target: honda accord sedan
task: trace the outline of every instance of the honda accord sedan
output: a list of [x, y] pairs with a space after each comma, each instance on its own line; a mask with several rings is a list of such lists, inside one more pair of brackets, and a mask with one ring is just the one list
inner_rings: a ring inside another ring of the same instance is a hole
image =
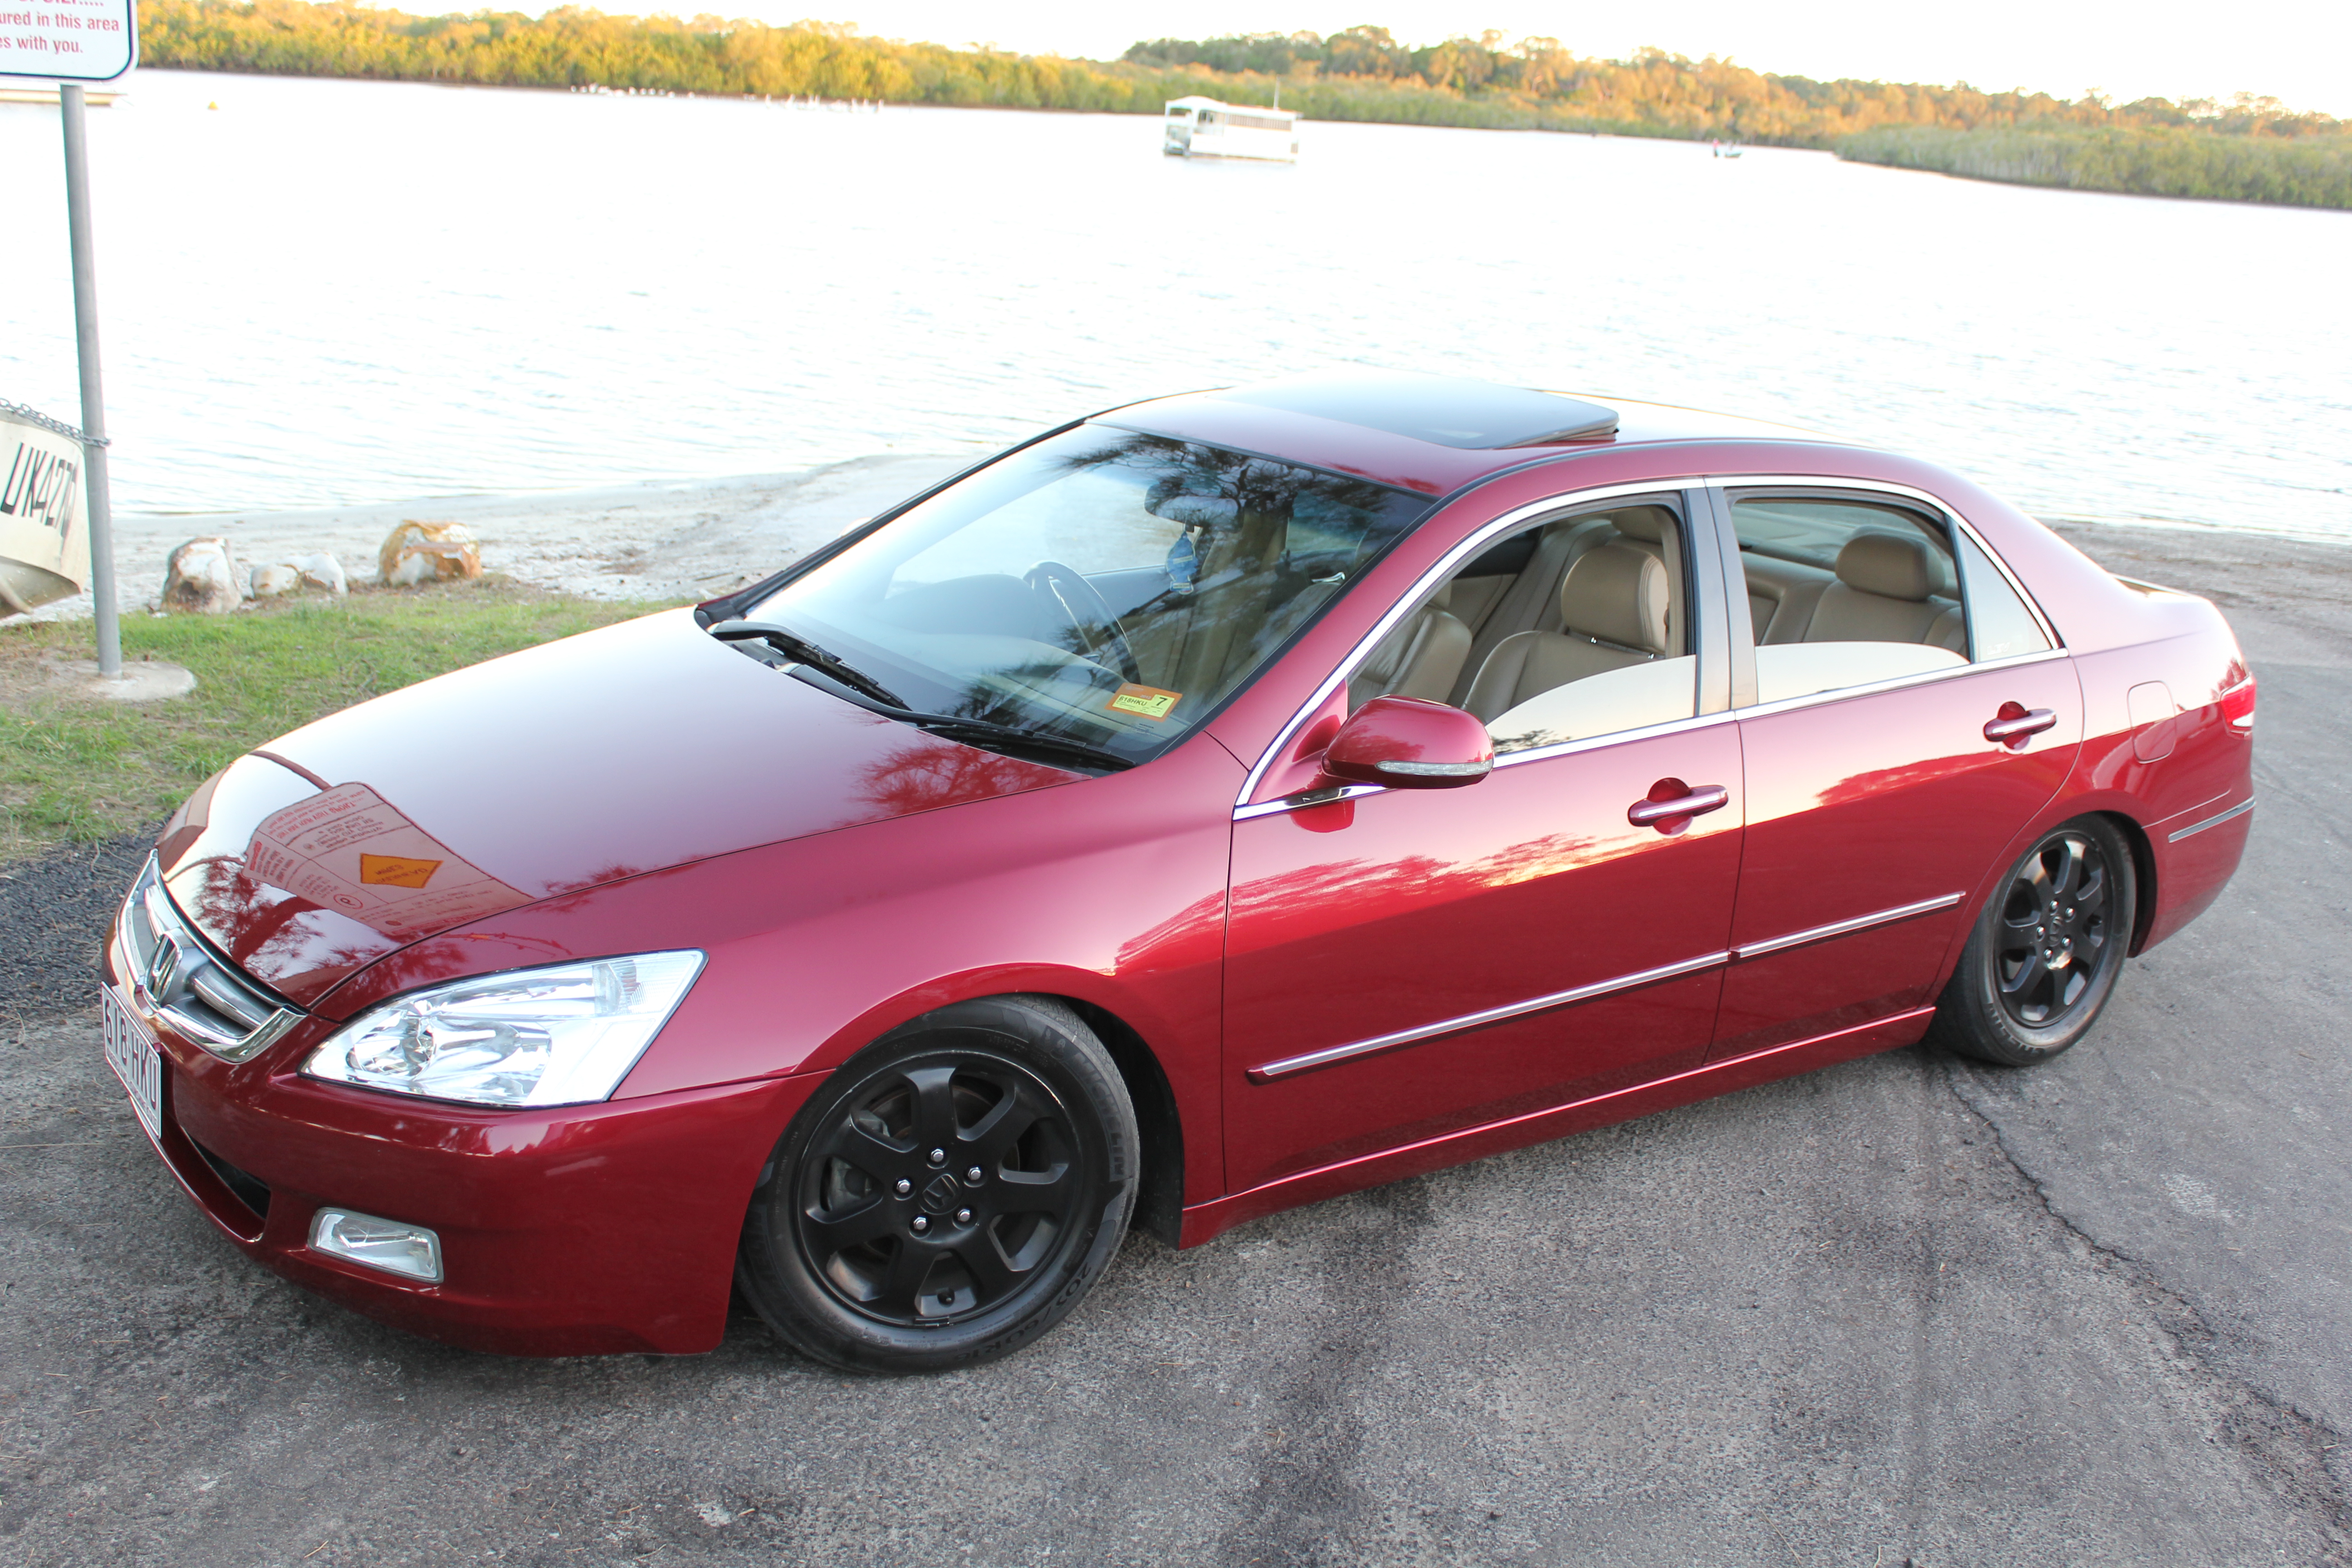
[[2233, 874], [2248, 834], [2255, 684], [2224, 619], [2203, 599], [2117, 578], [1975, 484], [1920, 462], [1772, 425], [1454, 379], [1347, 372], [1126, 405], [1035, 437], [728, 596], [528, 650], [377, 699], [273, 741], [208, 780], [169, 821], [103, 949], [104, 1048], [166, 1167], [223, 1236], [261, 1265], [392, 1325], [509, 1354], [705, 1351], [719, 1342], [736, 1289], [783, 1342], [835, 1367], [904, 1372], [969, 1364], [1027, 1343], [1075, 1308], [1135, 1225], [1182, 1247], [1271, 1212], [1919, 1041], [2019, 1068], [2050, 1061], [2090, 1032], [2133, 955], [2181, 930]]

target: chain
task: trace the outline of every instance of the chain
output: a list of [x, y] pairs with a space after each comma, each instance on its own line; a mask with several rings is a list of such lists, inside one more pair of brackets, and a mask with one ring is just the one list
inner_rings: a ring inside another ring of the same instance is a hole
[[110, 437], [88, 436], [77, 427], [48, 416], [28, 407], [0, 398], [0, 414], [28, 423], [70, 438], [86, 447], [110, 447]]

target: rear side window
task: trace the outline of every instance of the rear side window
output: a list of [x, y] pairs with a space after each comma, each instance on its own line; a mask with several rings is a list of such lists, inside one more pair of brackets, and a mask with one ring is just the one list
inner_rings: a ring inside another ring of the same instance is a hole
[[1733, 497], [1733, 517], [1743, 564], [1755, 646], [1758, 701], [1769, 702], [1966, 665], [1969, 659], [1969, 636], [1958, 564], [1941, 523], [1904, 506], [1858, 500], [1750, 494]]
[[1977, 662], [2050, 650], [2049, 639], [2010, 583], [1974, 542], [1963, 534], [1958, 539], [1958, 554], [1966, 599], [1972, 657]]

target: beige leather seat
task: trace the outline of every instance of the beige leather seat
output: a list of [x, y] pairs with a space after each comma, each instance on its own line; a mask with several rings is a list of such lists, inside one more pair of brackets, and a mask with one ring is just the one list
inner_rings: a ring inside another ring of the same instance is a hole
[[1470, 654], [1473, 636], [1466, 624], [1451, 613], [1452, 584], [1448, 584], [1387, 637], [1349, 683], [1351, 709], [1379, 695], [1399, 695], [1442, 702], [1448, 700]]
[[1936, 567], [1925, 541], [1891, 533], [1866, 531], [1853, 534], [1842, 548], [1835, 563], [1836, 581], [1822, 590], [1801, 639], [1806, 642], [1905, 642], [1941, 647], [1965, 655], [1965, 622], [1959, 605], [1935, 595]]
[[1630, 542], [1598, 544], [1577, 559], [1562, 582], [1559, 598], [1562, 632], [1520, 632], [1500, 641], [1480, 668], [1465, 706], [1482, 721], [1490, 721], [1539, 693], [1577, 679], [1645, 662], [1671, 652], [1668, 626], [1669, 584], [1664, 563]]

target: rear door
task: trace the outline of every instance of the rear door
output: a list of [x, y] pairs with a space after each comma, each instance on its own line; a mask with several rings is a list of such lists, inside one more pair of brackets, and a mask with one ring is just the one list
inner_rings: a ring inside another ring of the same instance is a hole
[[2018, 587], [1946, 509], [1919, 494], [1814, 482], [1734, 487], [1714, 495], [1748, 591], [1748, 619], [1734, 627], [1734, 680], [1748, 806], [1746, 845], [1714, 1057], [1726, 1058], [1855, 1027], [1934, 1002], [1928, 989], [1994, 860], [2062, 785], [2082, 740], [2082, 701], [2073, 665]]

